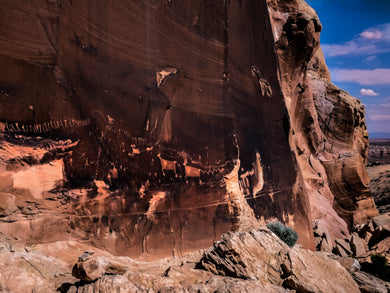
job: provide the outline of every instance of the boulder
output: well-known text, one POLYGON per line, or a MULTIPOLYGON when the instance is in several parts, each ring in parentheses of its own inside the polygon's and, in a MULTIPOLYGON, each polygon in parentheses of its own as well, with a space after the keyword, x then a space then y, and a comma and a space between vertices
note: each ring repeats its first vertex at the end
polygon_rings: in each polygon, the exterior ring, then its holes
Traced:
POLYGON ((390 226, 386 225, 385 226, 381 226, 377 227, 370 238, 369 243, 368 241, 368 246, 371 247, 377 244, 383 240, 390 236, 390 226))
POLYGON ((372 252, 384 255, 387 257, 389 264, 390 262, 390 237, 388 237, 383 240, 375 245, 371 248, 370 252, 372 252))
POLYGON ((350 242, 350 246, 354 256, 356 257, 360 257, 365 256, 366 253, 368 249, 367 245, 363 239, 359 237, 359 235, 355 232, 354 234, 353 232, 350 242))
POLYGON ((367 239, 367 234, 369 235, 368 238, 373 233, 375 229, 372 222, 373 221, 369 221, 368 223, 360 225, 355 226, 355 228, 357 232, 361 238, 367 239))
POLYGON ((331 242, 328 242, 327 238, 322 238, 318 246, 317 245, 317 250, 319 251, 330 252, 328 253, 332 252, 333 247, 332 246, 331 242))
POLYGON ((336 245, 334 246, 334 250, 335 254, 337 254, 343 257, 344 257, 352 255, 352 251, 349 243, 343 239, 336 239, 335 241, 336 245))
MULTIPOLYGON (((142 286, 137 286, 129 282, 127 278, 121 275, 105 275, 100 278, 95 281, 95 282, 84 284, 80 287, 75 286, 71 286, 66 292, 71 293, 78 293, 99 292, 126 292, 149 293, 153 293, 154 290, 146 288, 142 286)), ((172 292, 186 292, 184 291, 169 291, 172 292)))
POLYGON ((290 248, 278 239, 276 235, 264 228, 257 231, 253 230, 249 232, 230 233, 223 236, 221 240, 215 243, 213 248, 207 251, 197 265, 197 267, 210 271, 214 274, 244 279, 252 279, 259 280, 263 283, 282 285, 288 289, 296 290, 299 292, 359 292, 358 287, 346 269, 338 262, 328 257, 326 253, 316 253, 309 250, 297 248, 290 248))
POLYGON ((352 275, 354 279, 357 283, 359 286, 360 291, 363 293, 385 293, 389 292, 390 287, 389 284, 382 280, 368 273, 364 272, 354 272, 352 275))
POLYGON ((0 233, 0 254, 4 253, 8 253, 9 252, 13 249, 12 247, 12 243, 8 236, 5 234, 1 232, 0 233))
POLYGON ((313 252, 309 250, 305 250, 293 248, 288 253, 288 259, 291 260, 291 265, 289 268, 284 267, 285 271, 285 275, 294 276, 291 281, 295 280, 295 279, 299 281, 297 289, 295 286, 291 287, 285 287, 287 288, 296 290, 303 285, 308 291, 306 292, 359 292, 358 287, 346 269, 338 262, 328 257, 326 253, 318 252, 313 252), (310 287, 313 291, 309 291, 310 287))
POLYGON ((217 275, 227 276, 244 279, 256 279, 266 283, 277 284, 281 284, 282 280, 280 276, 281 272, 281 267, 289 247, 279 239, 274 233, 267 229, 261 229, 257 231, 253 230, 249 232, 229 233, 223 235, 220 241, 217 241, 211 249, 205 253, 203 257, 197 265, 197 268, 201 268, 209 271, 217 275))
POLYGON ((72 275, 76 278, 88 282, 95 281, 105 275, 121 275, 126 274, 127 268, 120 264, 110 261, 108 258, 100 256, 91 256, 87 258, 85 253, 79 257, 79 261, 75 264, 72 270, 72 275))
POLYGON ((345 268, 346 268, 349 273, 353 273, 361 270, 361 266, 358 260, 350 257, 341 257, 336 260, 345 268))
POLYGON ((15 197, 13 194, 2 192, 0 192, 0 217, 6 217, 10 215, 15 211, 18 209, 18 208, 15 203, 15 197))
POLYGON ((375 217, 371 220, 375 229, 381 226, 390 226, 390 213, 386 213, 388 214, 383 214, 375 217))

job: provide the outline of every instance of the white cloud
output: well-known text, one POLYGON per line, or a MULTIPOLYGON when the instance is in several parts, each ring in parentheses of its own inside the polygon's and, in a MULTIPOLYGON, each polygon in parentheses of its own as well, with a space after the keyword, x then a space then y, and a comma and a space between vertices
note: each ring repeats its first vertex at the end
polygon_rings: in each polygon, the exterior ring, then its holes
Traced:
POLYGON ((387 111, 389 111, 389 110, 385 108, 390 108, 390 97, 389 97, 385 99, 382 104, 379 104, 380 109, 387 111))
POLYGON ((373 44, 358 44, 361 42, 354 41, 350 41, 343 44, 325 44, 321 45, 323 51, 325 56, 332 57, 338 56, 353 55, 362 55, 382 53, 385 48, 381 49, 381 51, 373 44))
POLYGON ((371 70, 353 69, 336 69, 338 68, 330 70, 332 77, 333 81, 344 82, 348 82, 357 83, 361 85, 379 85, 390 84, 390 68, 379 68, 371 70))
POLYGON ((363 88, 360 90, 360 94, 363 96, 378 96, 378 93, 375 92, 371 89, 367 89, 363 88))
POLYGON ((390 114, 369 114, 369 118, 374 121, 385 121, 390 120, 390 114))
POLYGON ((366 105, 366 111, 367 117, 369 120, 377 122, 386 121, 385 125, 389 125, 388 120, 390 120, 390 96, 389 98, 382 100, 382 103, 366 105))
POLYGON ((365 59, 366 62, 370 62, 374 61, 379 57, 376 55, 372 55, 368 57, 365 59))
POLYGON ((325 56, 330 57, 338 56, 355 55, 372 55, 374 54, 390 52, 390 22, 382 25, 366 29, 353 39, 349 41, 342 44, 324 44, 321 46, 324 52, 325 56))
POLYGON ((382 39, 384 35, 380 30, 376 29, 369 29, 367 30, 366 30, 361 33, 360 34, 361 37, 366 39, 375 40, 382 39))

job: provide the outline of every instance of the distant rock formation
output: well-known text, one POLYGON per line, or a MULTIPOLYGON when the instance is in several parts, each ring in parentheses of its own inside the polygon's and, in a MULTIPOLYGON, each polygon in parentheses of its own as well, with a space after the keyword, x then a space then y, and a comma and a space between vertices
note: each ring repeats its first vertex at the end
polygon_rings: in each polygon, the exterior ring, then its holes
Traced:
POLYGON ((368 141, 363 108, 360 102, 332 84, 319 46, 320 22, 314 11, 303 0, 193 1, 176 0, 146 1, 93 1, 5 0, 0 11, 0 96, 2 196, 7 199, 0 225, 20 240, 31 244, 62 239, 87 239, 96 246, 117 254, 144 258, 177 255, 208 246, 224 232, 258 228, 268 220, 277 218, 297 230, 300 244, 314 250, 313 221, 326 233, 331 244, 355 225, 378 214, 368 189, 368 178, 365 169, 368 141), (42 172, 27 180, 23 186, 15 184, 15 172, 39 164, 42 172), (64 174, 44 184, 55 159, 64 174), (39 182, 39 191, 31 185, 33 181, 39 182))
POLYGON ((371 164, 390 164, 390 139, 370 139, 370 144, 368 152, 368 162, 371 164))

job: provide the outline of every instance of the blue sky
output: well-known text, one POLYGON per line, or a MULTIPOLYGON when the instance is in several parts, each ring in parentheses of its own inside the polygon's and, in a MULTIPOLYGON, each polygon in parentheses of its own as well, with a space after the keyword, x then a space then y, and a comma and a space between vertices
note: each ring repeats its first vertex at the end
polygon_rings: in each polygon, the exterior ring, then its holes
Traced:
POLYGON ((321 45, 324 51, 325 59, 330 71, 333 83, 347 91, 353 96, 359 98, 366 106, 366 120, 370 137, 379 136, 375 133, 382 132, 389 134, 380 136, 390 137, 390 0, 306 0, 317 12, 323 25, 323 29, 321 33, 321 45))

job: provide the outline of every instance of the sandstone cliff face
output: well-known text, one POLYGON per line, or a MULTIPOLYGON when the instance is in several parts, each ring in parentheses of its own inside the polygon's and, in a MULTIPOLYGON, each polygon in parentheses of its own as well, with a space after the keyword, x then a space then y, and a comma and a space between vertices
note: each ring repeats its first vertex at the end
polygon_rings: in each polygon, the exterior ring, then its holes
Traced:
MULTIPOLYGON (((296 229, 304 246, 314 248, 312 219, 329 232, 329 237, 338 237, 351 226, 377 213, 368 192, 365 165, 367 142, 363 107, 359 102, 331 84, 319 46, 320 23, 314 12, 302 1, 164 1, 61 1, 35 0, 27 4, 22 1, 4 1, 0 13, 0 116, 3 146, 8 144, 41 149, 47 156, 26 163, 24 156, 10 149, 0 168, 7 171, 5 178, 15 178, 13 171, 31 164, 45 164, 57 158, 64 167, 65 179, 51 193, 32 195, 37 189, 27 185, 17 187, 14 181, 3 185, 3 192, 10 194, 16 190, 27 190, 25 196, 40 201, 37 211, 47 197, 59 203, 56 207, 57 222, 61 227, 55 237, 84 238, 116 254, 159 256, 177 254, 207 246, 225 231, 257 227, 269 218, 278 218, 296 229), (41 137, 49 139, 54 147, 42 145, 41 137)), ((29 230, 25 223, 13 221, 11 233, 21 233, 20 227, 29 230)), ((26 232, 24 241, 39 242, 39 236, 26 232)), ((22 213, 23 222, 30 217, 22 213)))
POLYGON ((332 84, 319 43, 319 37, 322 27, 317 15, 314 10, 303 1, 275 1, 269 0, 269 4, 272 18, 276 49, 279 57, 281 74, 281 82, 285 99, 291 122, 290 139, 290 144, 296 156, 298 165, 304 179, 309 198, 312 217, 316 224, 332 238, 341 236, 340 231, 346 233, 347 228, 362 222, 378 214, 368 188, 369 179, 365 167, 367 161, 368 143, 368 135, 365 123, 364 108, 360 101, 352 97, 347 93, 332 84))

